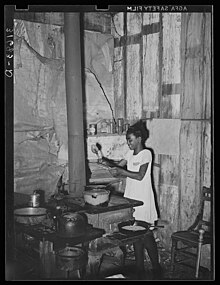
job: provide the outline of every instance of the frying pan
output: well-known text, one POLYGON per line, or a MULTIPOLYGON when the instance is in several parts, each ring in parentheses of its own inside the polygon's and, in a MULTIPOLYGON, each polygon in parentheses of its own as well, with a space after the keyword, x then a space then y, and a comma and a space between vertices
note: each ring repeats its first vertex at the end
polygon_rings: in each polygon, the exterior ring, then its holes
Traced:
POLYGON ((118 224, 118 228, 119 232, 120 232, 124 234, 130 235, 143 234, 147 232, 151 229, 158 228, 164 228, 164 226, 163 225, 159 226, 155 226, 151 224, 144 221, 136 220, 127 220, 129 221, 125 221, 118 224), (132 230, 126 229, 123 227, 128 226, 134 226, 132 225, 140 226, 146 229, 140 230, 132 230))

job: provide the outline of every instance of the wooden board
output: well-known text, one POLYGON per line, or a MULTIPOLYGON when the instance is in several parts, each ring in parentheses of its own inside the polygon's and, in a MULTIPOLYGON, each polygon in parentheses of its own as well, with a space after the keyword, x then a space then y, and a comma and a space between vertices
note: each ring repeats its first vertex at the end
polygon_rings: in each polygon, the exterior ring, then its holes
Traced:
POLYGON ((181 117, 184 118, 197 119, 204 118, 205 114, 209 116, 210 114, 211 74, 210 63, 211 65, 211 49, 210 38, 211 30, 210 17, 206 18, 206 14, 200 13, 187 14, 183 14, 182 29, 182 40, 183 44, 182 49, 182 71, 183 75, 182 82, 183 91, 181 105, 181 117))
POLYGON ((160 74, 159 67, 159 33, 154 33, 156 34, 143 35, 143 55, 142 53, 143 61, 143 111, 145 111, 147 117, 151 117, 151 112, 158 112, 159 108, 160 74))
POLYGON ((127 13, 127 35, 132 35, 137 34, 141 32, 142 24, 142 13, 127 13))
POLYGON ((151 24, 159 22, 160 13, 143 13, 143 25, 151 25, 151 24))
POLYGON ((124 55, 123 49, 124 51, 124 47, 117 47, 115 48, 114 49, 114 75, 113 73, 114 79, 114 90, 115 110, 115 117, 118 118, 124 118, 124 114, 125 110, 124 109, 125 105, 124 98, 124 58, 123 54, 124 55))
POLYGON ((162 77, 161 81, 162 87, 162 96, 160 102, 160 118, 179 118, 180 106, 180 96, 181 90, 180 85, 181 79, 180 70, 181 72, 180 59, 180 51, 181 29, 181 13, 163 13, 162 16, 162 23, 163 27, 162 32, 162 41, 161 45, 162 53, 162 77))
POLYGON ((124 13, 120 12, 122 13, 118 12, 120 13, 115 14, 112 19, 112 24, 111 33, 114 37, 115 38, 119 38, 123 36, 124 34, 124 13))
POLYGON ((210 187, 210 186, 212 183, 212 177, 213 179, 211 160, 212 162, 212 147, 211 128, 211 123, 209 122, 203 122, 203 158, 202 163, 203 181, 203 186, 210 187))
POLYGON ((204 118, 208 118, 207 119, 211 118, 211 109, 213 105, 212 104, 211 98, 212 94, 212 76, 212 55, 212 51, 211 49, 212 45, 211 38, 212 32, 211 13, 207 13, 203 16, 205 16, 205 25, 204 46, 204 85, 203 89, 204 95, 203 93, 204 102, 203 100, 204 112, 204 118))
POLYGON ((127 71, 126 69, 127 75, 126 82, 127 90, 126 103, 127 115, 127 119, 133 120, 141 118, 142 114, 142 106, 141 85, 140 60, 140 45, 138 44, 127 45, 127 71))
POLYGON ((180 215, 179 217, 180 229, 185 229, 189 227, 194 221, 199 209, 201 193, 201 154, 202 142, 201 144, 202 136, 202 123, 198 121, 182 121, 180 133, 180 174, 179 172, 180 180, 180 215))
POLYGON ((170 118, 178 119, 180 116, 180 101, 181 95, 179 94, 173 94, 171 95, 164 95, 161 100, 160 106, 161 114, 162 117, 172 119, 170 118))
POLYGON ((169 250, 171 245, 171 241, 170 237, 173 232, 177 230, 178 226, 179 216, 179 195, 178 186, 171 185, 165 184, 161 184, 160 187, 160 198, 159 202, 160 206, 160 219, 168 221, 168 223, 165 227, 164 229, 160 229, 157 234, 162 242, 164 247, 169 250))
POLYGON ((160 182, 163 186, 163 184, 167 185, 178 186, 179 184, 179 155, 160 155, 160 182))
POLYGON ((162 42, 163 50, 163 60, 162 79, 162 83, 166 83, 165 84, 169 83, 173 84, 174 83, 180 83, 180 55, 181 21, 181 13, 164 13, 162 14, 163 36, 163 44, 162 42))

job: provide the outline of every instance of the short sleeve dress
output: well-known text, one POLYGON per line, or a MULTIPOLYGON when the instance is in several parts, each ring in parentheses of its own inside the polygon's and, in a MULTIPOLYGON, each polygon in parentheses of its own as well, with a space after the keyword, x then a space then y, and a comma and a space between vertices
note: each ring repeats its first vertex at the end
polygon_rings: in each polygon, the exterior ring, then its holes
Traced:
POLYGON ((147 149, 144 149, 137 154, 138 155, 133 155, 133 151, 130 150, 126 153, 125 158, 127 161, 127 169, 135 172, 139 171, 140 166, 146 163, 149 163, 147 170, 144 177, 141 181, 127 177, 126 181, 126 185, 124 195, 127 198, 139 200, 145 203, 141 206, 135 207, 134 216, 136 220, 140 220, 148 222, 152 224, 158 219, 153 190, 152 188, 151 175, 152 156, 151 151, 147 149))

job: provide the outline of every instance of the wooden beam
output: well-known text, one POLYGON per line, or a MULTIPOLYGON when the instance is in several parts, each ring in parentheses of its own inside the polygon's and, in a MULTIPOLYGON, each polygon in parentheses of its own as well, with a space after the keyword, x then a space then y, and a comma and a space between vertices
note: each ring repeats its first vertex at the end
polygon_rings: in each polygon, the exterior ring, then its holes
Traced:
MULTIPOLYGON (((47 24, 62 26, 64 26, 64 13, 62 12, 50 12, 52 13, 44 12, 45 13, 39 12, 15 12, 14 14, 14 18, 17 19, 33 22, 47 24)), ((98 32, 109 34, 111 34, 111 17, 106 15, 106 13, 100 13, 102 12, 96 13, 90 12, 88 13, 84 13, 84 30, 88 30, 98 32)))
POLYGON ((64 25, 64 13, 50 13, 44 12, 46 13, 36 12, 15 12, 14 14, 14 18, 17 19, 33 22, 47 24, 62 26, 64 25))

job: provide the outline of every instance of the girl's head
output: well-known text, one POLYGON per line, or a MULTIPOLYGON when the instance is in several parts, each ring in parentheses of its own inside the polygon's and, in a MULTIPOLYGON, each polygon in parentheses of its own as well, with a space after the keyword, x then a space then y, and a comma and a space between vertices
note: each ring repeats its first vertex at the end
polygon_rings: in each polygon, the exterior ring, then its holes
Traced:
POLYGON ((141 132, 140 130, 136 130, 136 129, 131 127, 127 130, 126 137, 127 143, 130 149, 132 150, 136 149, 138 145, 142 145, 142 141, 141 132))
POLYGON ((133 125, 127 130, 126 137, 129 148, 133 150, 134 149, 140 144, 144 149, 145 145, 145 142, 148 137, 148 134, 146 128, 144 129, 142 125, 141 128, 139 124, 139 126, 133 125))

